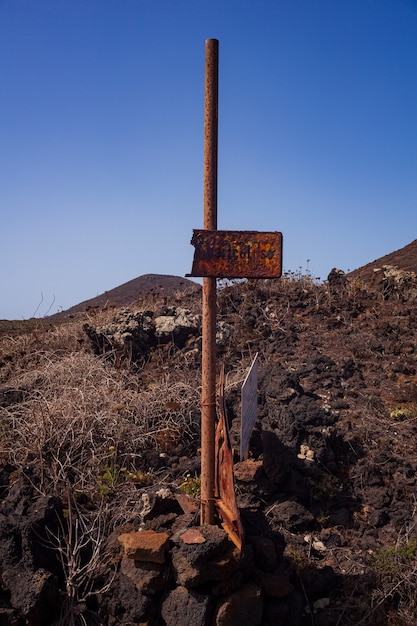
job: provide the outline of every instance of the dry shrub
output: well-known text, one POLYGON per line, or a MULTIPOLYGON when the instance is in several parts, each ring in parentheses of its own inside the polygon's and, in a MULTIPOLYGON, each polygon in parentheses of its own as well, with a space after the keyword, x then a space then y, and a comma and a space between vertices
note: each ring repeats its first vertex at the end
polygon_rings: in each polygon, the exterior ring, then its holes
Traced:
POLYGON ((192 446, 198 432, 199 391, 196 374, 176 365, 175 355, 169 354, 169 365, 161 355, 150 375, 140 377, 128 369, 116 369, 87 350, 86 343, 82 341, 81 321, 70 324, 62 324, 49 329, 40 329, 34 334, 4 338, 1 347, 3 355, 12 355, 14 359, 6 359, 2 372, 3 388, 18 390, 24 390, 24 400, 0 408, 3 431, 1 446, 3 459, 22 472, 29 465, 36 470, 35 486, 42 493, 53 491, 60 493, 69 483, 75 491, 94 495, 103 476, 111 467, 122 479, 121 468, 128 474, 147 467, 147 453, 186 453, 187 446, 192 446))
POLYGON ((8 382, 9 387, 12 380, 17 378, 21 374, 42 367, 46 360, 70 353, 76 353, 83 350, 84 338, 82 331, 82 323, 78 322, 55 324, 49 324, 41 320, 28 332, 2 337, 0 343, 0 384, 8 382))
POLYGON ((375 623, 375 616, 382 610, 387 619, 385 623, 389 626, 407 626, 415 623, 415 618, 417 614, 417 595, 415 582, 417 571, 417 545, 416 522, 416 506, 414 506, 410 521, 400 531, 395 545, 383 547, 370 554, 370 569, 374 574, 376 583, 370 597, 370 609, 366 614, 357 624, 363 625, 375 623))

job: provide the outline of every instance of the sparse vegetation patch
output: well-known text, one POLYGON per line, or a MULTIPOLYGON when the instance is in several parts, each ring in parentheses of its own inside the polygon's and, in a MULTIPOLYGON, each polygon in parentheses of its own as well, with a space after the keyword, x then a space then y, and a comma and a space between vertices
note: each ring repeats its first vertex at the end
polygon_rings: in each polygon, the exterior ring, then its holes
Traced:
MULTIPOLYGON (((3 326, 0 341, 0 588, 6 607, 0 609, 0 620, 9 626, 74 625, 127 626, 134 623, 164 626, 173 606, 186 607, 200 596, 209 616, 236 599, 244 588, 244 600, 255 603, 262 625, 407 625, 417 621, 417 605, 414 580, 417 569, 416 501, 417 473, 417 385, 414 281, 409 275, 393 292, 378 279, 368 284, 363 276, 349 277, 335 270, 331 280, 321 281, 304 272, 287 273, 281 280, 229 281, 218 290, 218 362, 226 367, 226 405, 232 446, 235 453, 236 495, 245 531, 245 551, 238 560, 219 523, 214 529, 198 529, 198 506, 200 494, 200 296, 147 298, 128 309, 95 308, 68 319, 31 321, 19 326, 3 326), (239 462, 240 388, 255 353, 259 353, 258 420, 250 442, 249 459, 239 462), (127 535, 126 542, 153 541, 155 532, 167 552, 156 564, 125 556, 117 537, 127 535), (209 566, 200 567, 196 551, 214 552, 209 566), (27 580, 24 597, 16 581, 27 580)), ((149 546, 137 545, 138 554, 148 554, 149 546)))

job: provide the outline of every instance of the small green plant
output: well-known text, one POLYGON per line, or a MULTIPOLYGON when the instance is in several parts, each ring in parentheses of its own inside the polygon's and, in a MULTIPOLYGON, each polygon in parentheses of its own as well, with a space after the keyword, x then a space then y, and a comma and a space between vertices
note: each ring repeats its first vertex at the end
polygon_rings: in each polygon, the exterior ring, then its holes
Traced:
POLYGON ((401 558, 408 561, 412 560, 416 557, 417 551, 417 542, 413 541, 412 541, 399 548, 399 554, 400 558, 401 558))
POLYGON ((306 569, 309 565, 309 561, 306 555, 301 551, 297 548, 292 546, 285 551, 285 555, 288 559, 292 569, 296 572, 299 573, 306 569))
POLYGON ((117 486, 119 484, 124 481, 124 475, 126 471, 126 468, 122 468, 116 461, 116 451, 115 446, 109 446, 109 455, 105 462, 104 469, 98 478, 99 486, 99 495, 103 497, 111 494, 117 486))
POLYGON ((329 520, 329 514, 322 510, 320 510, 320 512, 316 518, 317 521, 319 525, 323 528, 325 528, 329 520))
POLYGON ((340 487, 340 483, 337 477, 332 475, 327 474, 323 474, 323 475, 320 481, 310 481, 311 495, 313 502, 325 502, 336 496, 339 491, 340 487))
POLYGON ((417 419, 417 406, 412 405, 407 407, 396 407, 390 411, 390 417, 395 420, 400 421, 412 419, 417 419))
POLYGON ((195 497, 199 496, 201 489, 201 479, 195 474, 193 478, 190 474, 186 474, 185 479, 179 487, 179 489, 185 493, 190 496, 195 497))
POLYGON ((144 487, 148 486, 152 484, 154 480, 152 469, 147 470, 149 471, 136 470, 138 471, 130 471, 126 472, 126 480, 130 481, 139 487, 144 487))
POLYGON ((398 573, 398 565, 396 559, 396 551, 395 547, 391 547, 387 548, 382 548, 376 552, 373 556, 373 564, 375 569, 378 574, 384 577, 391 579, 398 573))
POLYGON ((408 563, 416 558, 417 550, 417 543, 413 541, 398 547, 394 546, 386 548, 382 548, 373 554, 373 565, 376 572, 381 576, 390 580, 392 580, 400 573, 402 566, 408 563))

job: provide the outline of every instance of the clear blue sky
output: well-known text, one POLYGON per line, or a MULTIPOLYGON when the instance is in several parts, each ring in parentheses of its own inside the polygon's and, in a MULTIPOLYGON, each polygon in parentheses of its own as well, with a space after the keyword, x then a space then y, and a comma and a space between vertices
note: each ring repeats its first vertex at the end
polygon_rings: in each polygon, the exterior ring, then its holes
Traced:
POLYGON ((36 316, 67 308, 146 273, 186 275, 191 269, 193 249, 190 243, 193 228, 203 227, 203 132, 205 39, 220 39, 218 228, 281 231, 284 237, 284 269, 309 268, 314 275, 325 279, 333 266, 351 271, 417 239, 417 0, 0 0, 0 207, 1 215, 0 268, 0 318, 18 319, 32 316, 44 296, 36 316))

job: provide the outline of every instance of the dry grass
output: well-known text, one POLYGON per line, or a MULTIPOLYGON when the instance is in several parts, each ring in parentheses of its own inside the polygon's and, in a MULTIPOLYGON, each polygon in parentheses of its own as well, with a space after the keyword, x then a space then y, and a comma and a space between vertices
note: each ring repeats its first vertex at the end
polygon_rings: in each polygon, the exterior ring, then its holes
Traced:
MULTIPOLYGON (((115 314, 110 310, 82 316, 67 323, 31 325, 29 332, 0 337, 0 407, 0 449, 2 464, 15 468, 10 480, 24 474, 40 494, 56 494, 72 511, 71 519, 49 538, 62 559, 68 590, 68 615, 62 617, 62 623, 72 623, 74 609, 71 605, 81 601, 89 591, 91 573, 78 558, 89 535, 96 560, 102 559, 102 540, 115 525, 138 519, 140 494, 154 479, 182 483, 185 476, 173 477, 165 457, 194 456, 199 443, 200 405, 199 349, 176 350, 172 345, 152 348, 146 367, 134 369, 93 354, 82 328, 85 322, 97 327, 107 324, 115 314), (82 509, 85 498, 89 504, 89 510, 82 509)), ((299 275, 287 276, 279 281, 249 281, 239 286, 227 285, 218 291, 219 320, 230 326, 230 338, 221 350, 230 367, 226 383, 227 392, 237 394, 255 352, 261 347, 263 365, 270 358, 281 360, 284 353, 287 369, 299 367, 299 350, 280 352, 280 348, 295 335, 319 333, 325 328, 325 339, 330 342, 341 328, 352 328, 356 332, 341 336, 341 357, 378 363, 382 360, 375 338, 373 304, 384 300, 381 293, 375 293, 370 299, 358 281, 348 283, 341 293, 335 293, 311 277, 299 275), (354 326, 359 313, 363 319, 362 326, 354 326), (277 353, 269 352, 276 345, 277 353)), ((367 556, 361 549, 361 560, 350 547, 334 549, 335 556, 350 555, 342 571, 351 582, 334 621, 340 626, 367 624, 403 625, 412 623, 417 611, 417 598, 414 581, 417 570, 416 513, 413 509, 407 526, 399 532, 397 544, 369 554, 366 573, 370 578, 365 591, 361 586, 365 578, 361 569, 367 556)), ((354 435, 366 454, 366 467, 378 462, 378 452, 384 449, 399 456, 411 454, 415 436, 416 400, 408 395, 405 403, 393 382, 389 381, 390 401, 377 389, 368 388, 364 397, 361 390, 344 389, 350 402, 355 403, 354 435)), ((364 473, 363 464, 357 463, 350 468, 350 480, 355 478, 354 472, 364 473)), ((146 308, 157 308, 161 303, 146 302, 146 308)), ((366 517, 359 517, 355 523, 366 526, 366 517)), ((380 369, 371 375, 379 378, 380 369)))
MULTIPOLYGON (((90 352, 82 335, 81 322, 73 322, 19 336, 3 338, 0 345, 1 357, 0 381, 5 389, 23 394, 23 400, 0 409, 2 428, 1 450, 4 461, 17 468, 34 467, 38 469, 37 490, 43 494, 54 492, 60 494, 70 485, 73 490, 93 496, 100 488, 104 473, 112 466, 118 482, 124 477, 120 470, 131 476, 140 469, 146 471, 147 454, 151 450, 158 454, 186 453, 187 447, 194 444, 198 428, 199 385, 194 372, 178 366, 172 353, 157 354, 150 374, 142 377, 126 369, 116 369, 90 352)), ((115 486, 108 484, 109 492, 115 486)))
MULTIPOLYGON (((59 624, 69 626, 83 623, 79 613, 90 593, 98 593, 92 585, 106 558, 106 539, 115 526, 139 519, 140 489, 145 489, 153 480, 174 481, 169 469, 164 467, 164 457, 195 454, 199 439, 200 394, 198 368, 195 357, 188 358, 171 346, 154 352, 145 372, 125 366, 116 368, 108 358, 94 355, 81 327, 88 321, 103 325, 113 312, 95 312, 94 321, 86 317, 51 326, 41 322, 28 333, 2 336, 0 340, 0 442, 1 467, 11 467, 10 484, 23 476, 38 494, 59 497, 67 514, 61 519, 57 517, 57 527, 48 531, 47 547, 55 551, 60 562, 65 583, 65 598, 59 624)), ((111 575, 110 569, 103 579, 108 586, 111 575)), ((175 478, 179 485, 184 477, 175 478)))

